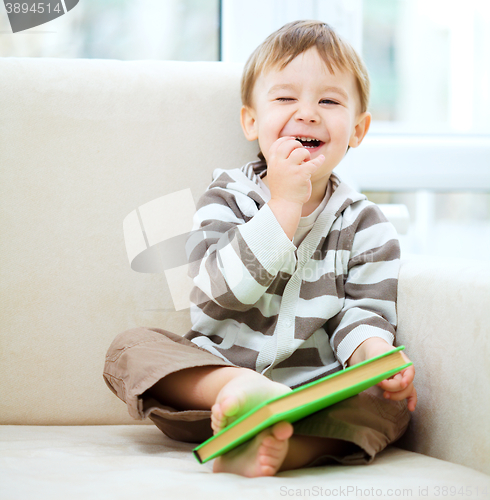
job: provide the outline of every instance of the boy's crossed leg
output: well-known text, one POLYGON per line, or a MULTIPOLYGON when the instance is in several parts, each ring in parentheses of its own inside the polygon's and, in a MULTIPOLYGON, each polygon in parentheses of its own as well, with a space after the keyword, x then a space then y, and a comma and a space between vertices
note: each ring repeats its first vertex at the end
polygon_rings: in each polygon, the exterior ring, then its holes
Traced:
MULTIPOLYGON (((212 411, 212 428, 215 433, 265 400, 292 391, 288 386, 272 381, 248 368, 204 366, 184 369, 166 376, 148 390, 149 395, 164 404, 180 410, 199 409, 212 411)), ((280 471, 304 467, 322 455, 341 453, 350 443, 335 439, 293 435, 293 426, 287 422, 281 422, 261 432, 250 441, 216 459, 214 463, 214 472, 230 472, 250 477, 273 475, 280 471)))

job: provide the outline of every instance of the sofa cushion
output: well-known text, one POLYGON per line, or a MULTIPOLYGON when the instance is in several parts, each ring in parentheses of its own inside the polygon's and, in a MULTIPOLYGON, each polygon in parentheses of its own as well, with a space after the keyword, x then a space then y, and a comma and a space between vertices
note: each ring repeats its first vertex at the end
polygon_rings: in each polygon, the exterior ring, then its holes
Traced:
POLYGON ((285 472, 274 477, 250 479, 230 474, 212 474, 212 461, 200 466, 191 453, 192 445, 171 440, 152 426, 0 426, 0 467, 2 474, 0 493, 1 500, 71 500, 102 499, 132 500, 139 498, 160 500, 188 498, 216 499, 228 496, 234 500, 258 498, 276 499, 292 497, 398 498, 469 498, 483 498, 483 488, 490 488, 490 476, 462 466, 392 447, 380 453, 372 464, 365 466, 346 466, 336 465, 285 472), (462 490, 465 496, 453 494, 462 490))
POLYGON ((123 221, 128 214, 146 202, 188 188, 196 202, 211 181, 214 168, 235 168, 257 158, 257 145, 246 140, 240 128, 240 65, 212 62, 68 60, 53 58, 0 58, 0 187, 0 217, 2 224, 0 299, 0 392, 7 395, 3 402, 0 423, 30 425, 78 425, 123 424, 132 422, 125 407, 107 390, 102 378, 105 351, 118 333, 136 326, 157 326, 183 335, 190 327, 189 310, 175 311, 164 274, 138 274, 129 267, 123 236, 123 221))
POLYGON ((399 318, 397 341, 407 347, 407 354, 415 366, 415 385, 419 400, 408 431, 401 440, 401 447, 420 453, 468 466, 477 470, 490 474, 490 337, 489 333, 490 311, 490 266, 485 262, 467 259, 447 259, 440 257, 413 256, 404 259, 400 270, 397 307, 399 318))

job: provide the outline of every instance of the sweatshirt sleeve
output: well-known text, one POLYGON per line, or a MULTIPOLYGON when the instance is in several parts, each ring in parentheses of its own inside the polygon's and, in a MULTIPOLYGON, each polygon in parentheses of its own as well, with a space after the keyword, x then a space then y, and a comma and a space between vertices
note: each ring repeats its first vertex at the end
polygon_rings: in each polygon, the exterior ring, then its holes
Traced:
POLYGON ((370 203, 362 209, 353 224, 350 232, 353 236, 351 250, 344 268, 344 304, 342 310, 334 317, 328 321, 328 326, 331 346, 337 358, 344 368, 349 358, 361 343, 371 337, 381 337, 391 345, 394 343, 397 320, 396 311, 397 287, 400 262, 400 250, 396 230, 388 221, 377 206, 370 203))
POLYGON ((227 309, 245 311, 253 307, 266 291, 287 259, 294 258, 294 252, 296 248, 288 238, 267 204, 258 210, 254 200, 242 193, 211 186, 200 200, 194 219, 194 230, 189 237, 186 247, 189 264, 189 273, 199 293, 194 293, 193 302, 198 294, 200 303, 210 300, 227 309))

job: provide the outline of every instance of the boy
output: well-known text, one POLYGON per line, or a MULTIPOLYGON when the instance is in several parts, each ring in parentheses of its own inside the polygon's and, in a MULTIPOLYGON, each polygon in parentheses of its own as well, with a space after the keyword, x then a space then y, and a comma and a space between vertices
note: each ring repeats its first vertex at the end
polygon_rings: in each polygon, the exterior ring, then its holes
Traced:
MULTIPOLYGON (((247 140, 258 140, 263 158, 240 169, 215 171, 213 181, 199 203, 195 218, 195 231, 188 240, 190 270, 195 286, 191 295, 193 329, 182 338, 162 330, 135 329, 118 336, 108 351, 104 376, 110 388, 127 403, 130 414, 136 418, 148 417, 171 438, 194 442, 203 440, 264 400, 392 349, 396 322, 396 296, 399 250, 395 231, 375 205, 340 181, 332 172, 350 147, 358 147, 370 127, 370 114, 366 111, 370 84, 363 63, 351 47, 340 39, 327 24, 315 21, 302 21, 288 24, 270 36, 250 57, 243 74, 241 122, 247 140)), ((282 421, 214 462, 214 472, 231 472, 251 477, 273 475, 280 471, 336 461, 342 463, 369 463, 379 451, 400 437, 406 429, 417 399, 413 385, 414 371, 413 366, 369 390, 291 425, 282 421)))

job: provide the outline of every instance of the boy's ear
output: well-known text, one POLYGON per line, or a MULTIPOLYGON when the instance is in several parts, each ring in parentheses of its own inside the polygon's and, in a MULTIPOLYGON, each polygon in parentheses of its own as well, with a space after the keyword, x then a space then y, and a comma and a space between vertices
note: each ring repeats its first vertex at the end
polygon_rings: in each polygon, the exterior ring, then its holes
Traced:
POLYGON ((245 136, 247 140, 252 141, 257 140, 258 136, 256 124, 255 113, 253 109, 247 106, 242 106, 241 111, 241 125, 245 136))
POLYGON ((364 112, 357 118, 357 122, 355 126, 352 134, 349 141, 349 146, 354 148, 359 146, 367 133, 369 129, 371 122, 371 114, 368 112, 364 112))

